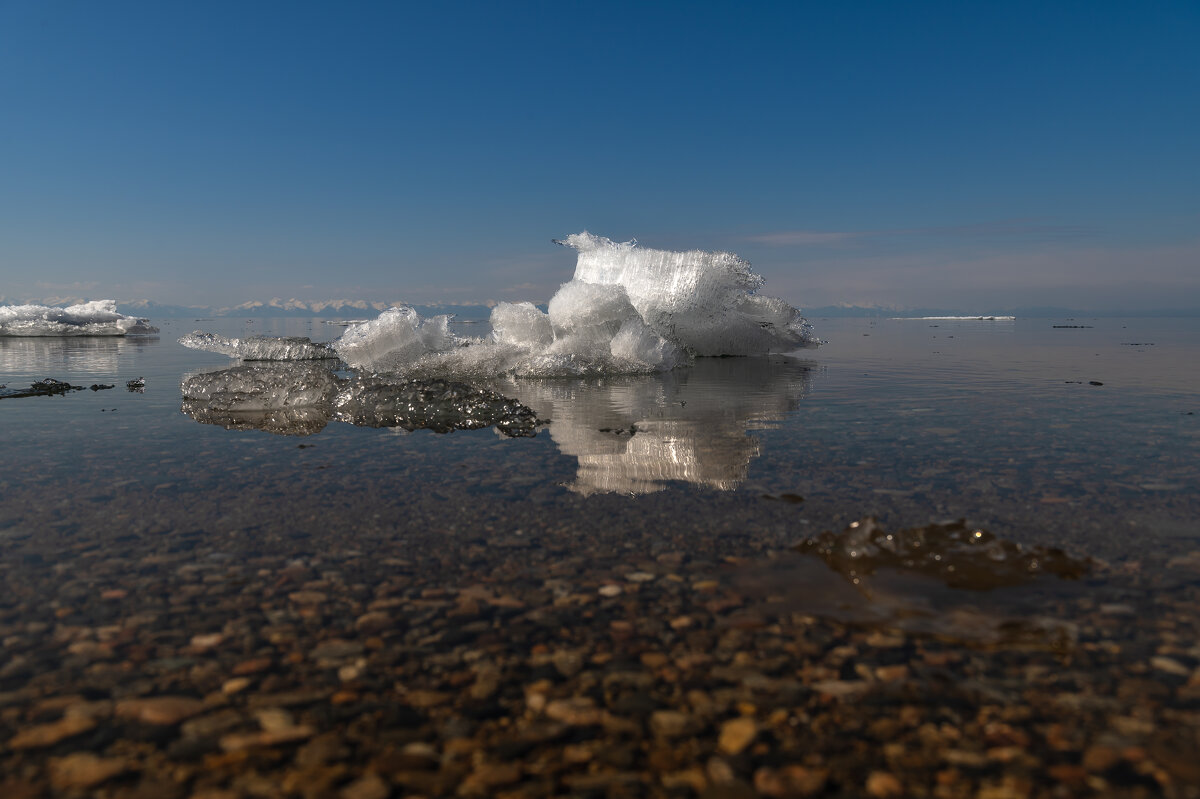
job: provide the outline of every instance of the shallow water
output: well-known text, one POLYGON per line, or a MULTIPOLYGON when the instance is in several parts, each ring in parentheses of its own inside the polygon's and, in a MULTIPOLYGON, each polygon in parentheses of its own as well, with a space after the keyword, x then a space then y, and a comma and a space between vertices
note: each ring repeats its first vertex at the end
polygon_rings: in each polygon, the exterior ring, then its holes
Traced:
MULTIPOLYGON (((181 397, 182 386, 231 385, 233 361, 175 343, 196 326, 233 336, 255 333, 333 338, 341 329, 315 321, 161 320, 158 339, 0 340, 0 382, 16 388, 47 377, 115 388, 0 401, 0 641, 0 794, 31 796, 98 782, 107 796, 336 794, 337 790, 479 796, 498 778, 529 796, 688 795, 704 791, 781 794, 862 796, 882 772, 919 795, 981 795, 1003 781, 1002 795, 1197 796, 1200 600, 1196 320, 1103 320, 994 322, 814 320, 827 345, 792 357, 705 360, 664 375, 596 380, 500 380, 489 386, 544 421, 532 437, 476 428, 444 434, 375 424, 428 418, 425 394, 346 408, 330 404, 293 413, 181 397), (748 729, 756 741, 730 745, 729 733, 748 729)), ((245 373, 303 390, 365 385, 312 362, 245 373)))
POLYGON ((5 457, 0 470, 0 529, 10 535, 56 524, 60 530, 119 530, 125 525, 212 530, 320 525, 487 525, 495 537, 523 529, 533 520, 547 526, 604 524, 677 536, 706 535, 784 545, 872 514, 896 529, 959 517, 1022 544, 1056 546, 1103 561, 1166 560, 1200 548, 1200 429, 1195 412, 1200 410, 1200 322, 1180 319, 981 320, 813 320, 826 345, 790 357, 701 359, 692 367, 660 375, 599 380, 506 380, 488 386, 533 408, 547 423, 534 438, 508 439, 491 430, 439 434, 355 426, 326 418, 307 420, 290 435, 201 423, 181 411, 180 382, 185 375, 228 368, 237 362, 177 345, 178 336, 197 327, 229 335, 301 335, 329 341, 342 329, 316 320, 157 320, 157 339, 0 339, 0 383, 15 387, 49 376, 79 385, 116 384, 114 389, 0 401, 5 457), (144 393, 126 390, 126 380, 145 378, 144 393))

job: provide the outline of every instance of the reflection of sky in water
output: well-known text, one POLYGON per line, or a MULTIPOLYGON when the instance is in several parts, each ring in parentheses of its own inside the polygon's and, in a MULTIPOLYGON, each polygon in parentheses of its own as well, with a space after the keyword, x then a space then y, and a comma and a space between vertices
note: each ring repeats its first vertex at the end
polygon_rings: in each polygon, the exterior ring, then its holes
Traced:
POLYGON ((499 389, 533 407, 540 418, 550 418, 549 433, 562 453, 578 458, 578 475, 569 488, 585 495, 598 492, 643 493, 661 490, 670 481, 696 483, 723 490, 735 489, 745 478, 751 460, 759 455, 761 441, 749 431, 780 421, 796 407, 808 389, 813 372, 810 364, 789 358, 698 359, 692 367, 660 375, 616 378, 600 381, 508 381, 499 389))

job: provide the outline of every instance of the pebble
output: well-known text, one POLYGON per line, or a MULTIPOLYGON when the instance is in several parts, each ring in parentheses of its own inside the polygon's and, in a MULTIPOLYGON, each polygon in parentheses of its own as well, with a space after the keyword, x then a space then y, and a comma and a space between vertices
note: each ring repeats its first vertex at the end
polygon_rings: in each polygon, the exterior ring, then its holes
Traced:
POLYGON ((718 748, 723 752, 730 755, 736 755, 743 751, 758 735, 759 727, 753 718, 741 717, 724 722, 721 727, 718 742, 718 748))
POLYGON ((58 790, 90 789, 129 770, 129 763, 121 758, 103 758, 89 752, 77 752, 61 758, 53 758, 49 761, 48 770, 51 785, 58 790))
POLYGON ((387 799, 391 794, 391 786, 377 774, 367 774, 345 786, 339 793, 340 799, 387 799))
POLYGON ((904 795, 904 789, 899 779, 891 773, 883 771, 873 771, 868 776, 865 787, 867 794, 876 799, 896 799, 904 795))
POLYGON ((96 726, 96 721, 86 716, 68 715, 55 722, 27 727, 19 730, 7 743, 8 747, 15 750, 42 748, 52 746, 62 741, 88 731, 96 726))
POLYGON ((152 725, 171 726, 176 725, 206 710, 207 706, 202 700, 184 696, 156 696, 154 697, 122 700, 115 705, 115 712, 117 716, 131 719, 152 725))

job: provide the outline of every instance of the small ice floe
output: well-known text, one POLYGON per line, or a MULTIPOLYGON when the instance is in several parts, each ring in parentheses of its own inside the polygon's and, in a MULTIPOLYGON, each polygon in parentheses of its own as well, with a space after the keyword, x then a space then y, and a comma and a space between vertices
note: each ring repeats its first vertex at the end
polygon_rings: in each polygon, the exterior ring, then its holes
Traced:
POLYGON ((907 317, 892 317, 889 319, 894 321, 907 320, 911 320, 915 321, 919 320, 932 321, 940 320, 945 321, 1015 321, 1016 317, 1009 315, 982 315, 978 316, 929 316, 907 317))
POLYGON ((182 382, 183 412, 201 423, 220 425, 229 429, 259 429, 279 434, 310 435, 320 431, 332 419, 358 426, 446 432, 494 427, 506 437, 533 436, 541 423, 531 408, 493 391, 444 380, 410 380, 377 376, 342 378, 318 363, 279 363, 275 364, 247 364, 222 370, 188 375, 182 382))
POLYGON ((107 336, 145 335, 159 333, 158 329, 150 325, 146 319, 117 313, 115 300, 98 300, 64 307, 56 307, 32 304, 0 306, 0 336, 18 337, 107 336))
POLYGON ((242 338, 232 338, 200 331, 195 331, 180 338, 179 343, 188 348, 213 352, 249 361, 288 361, 333 359, 338 357, 338 353, 325 344, 315 343, 306 337, 285 337, 253 336, 242 338))

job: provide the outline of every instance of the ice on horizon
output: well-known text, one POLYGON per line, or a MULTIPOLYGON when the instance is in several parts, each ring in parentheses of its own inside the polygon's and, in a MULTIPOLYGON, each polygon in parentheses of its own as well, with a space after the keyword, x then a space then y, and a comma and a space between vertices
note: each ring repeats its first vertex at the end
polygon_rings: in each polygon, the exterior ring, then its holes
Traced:
MULTIPOLYGON (((498 303, 491 312, 492 335, 488 339, 460 337, 449 330, 449 314, 423 318, 408 305, 387 309, 376 319, 350 326, 330 347, 350 368, 417 377, 453 376, 478 379, 507 374, 524 377, 598 376, 668 371, 698 356, 744 356, 786 352, 819 345, 811 327, 796 308, 781 299, 757 294, 764 281, 744 259, 728 252, 678 252, 640 248, 633 242, 618 243, 583 231, 558 242, 579 252, 574 277, 559 288, 544 311, 530 302, 498 303)), ((196 332, 179 340, 186 346, 242 358, 287 360, 303 358, 282 345, 273 352, 266 336, 239 341, 196 332)))
POLYGON ((119 336, 158 333, 158 329, 148 324, 148 320, 118 313, 115 300, 98 300, 64 307, 57 307, 33 304, 0 306, 0 336, 15 337, 106 336, 119 336))

